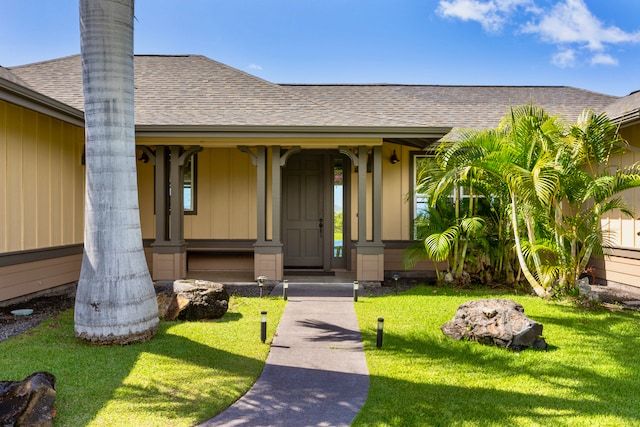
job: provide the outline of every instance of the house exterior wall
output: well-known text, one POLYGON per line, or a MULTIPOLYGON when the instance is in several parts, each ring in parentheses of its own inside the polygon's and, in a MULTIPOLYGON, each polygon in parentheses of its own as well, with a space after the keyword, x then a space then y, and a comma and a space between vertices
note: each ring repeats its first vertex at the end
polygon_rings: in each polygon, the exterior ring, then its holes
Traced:
POLYGON ((69 247, 82 254, 78 247, 83 241, 84 209, 84 168, 81 163, 84 140, 83 128, 5 101, 0 101, 0 169, 3 173, 0 183, 0 278, 0 301, 43 290, 78 280, 81 258, 78 254, 64 255, 69 247))
MULTIPOLYGON (((408 240, 410 236, 411 221, 410 214, 411 200, 409 196, 411 189, 410 181, 412 174, 410 156, 411 148, 396 144, 384 143, 382 150, 382 240, 408 240), (400 161, 393 165, 389 160, 394 150, 400 161)), ((351 240, 358 240, 357 213, 357 184, 357 173, 352 166, 351 171, 351 240)), ((367 173, 367 241, 372 239, 372 211, 372 175, 367 173)))
POLYGON ((410 155, 412 150, 408 147, 395 144, 384 143, 383 148, 383 163, 382 215, 383 221, 382 236, 383 240, 409 240, 411 229, 411 200, 410 195, 412 188, 411 184, 412 170, 410 155), (389 161, 394 150, 400 161, 394 165, 389 161))
POLYGON ((198 188, 197 215, 185 215, 185 239, 256 239, 256 167, 252 164, 248 155, 235 148, 206 148, 198 154, 197 167, 197 184, 198 188))
MULTIPOLYGON (((629 217, 617 211, 610 212, 602 221, 602 229, 608 233, 612 249, 610 254, 603 259, 594 259, 592 263, 596 268, 596 277, 602 281, 640 288, 640 188, 624 191, 623 197, 626 204, 631 207, 635 214, 635 217, 629 217)), ((624 127, 620 130, 621 135, 629 143, 629 148, 624 154, 613 157, 610 162, 611 166, 623 167, 640 162, 640 123, 632 126, 624 127)))
MULTIPOLYGON (((252 254, 221 246, 214 249, 197 248, 193 240, 238 241, 251 241, 256 239, 257 227, 256 207, 257 191, 256 169, 248 155, 237 148, 228 146, 219 148, 205 147, 197 156, 197 214, 185 214, 184 227, 185 240, 193 242, 188 248, 188 270, 249 270, 253 269, 252 254)), ((409 194, 412 188, 410 181, 412 176, 411 151, 416 149, 396 144, 384 143, 382 151, 382 240, 394 242, 394 247, 384 250, 391 255, 388 263, 385 256, 385 270, 403 271, 400 261, 402 249, 398 242, 409 242, 411 227, 411 200, 409 194), (393 165, 389 160, 394 150, 401 160, 393 165)), ((155 234, 154 195, 154 168, 152 162, 144 163, 138 161, 141 219, 143 238, 153 241, 155 234)), ((351 204, 351 240, 357 241, 357 184, 358 180, 355 168, 351 166, 351 204)), ((271 167, 270 150, 268 150, 266 196, 267 210, 267 239, 271 239, 271 167)), ((372 238, 372 175, 367 173, 367 239, 372 238)), ((432 262, 422 262, 415 267, 415 271, 433 271, 432 262)), ((331 141, 336 147, 347 144, 347 140, 331 141)), ((351 270, 357 269, 357 257, 352 257, 351 270)), ((183 140, 173 142, 187 145, 195 145, 183 140)), ((171 141, 164 140, 164 144, 172 145, 171 141)))
MULTIPOLYGON (((248 155, 235 148, 206 148, 197 155, 197 209, 196 214, 186 214, 184 221, 184 239, 248 240, 256 238, 256 169, 248 155)), ((154 167, 152 163, 137 162, 138 172, 139 198, 143 238, 152 240, 155 236, 154 187, 154 167)))
MULTIPOLYGON (((143 239, 152 240, 155 238, 155 214, 154 210, 155 196, 154 173, 154 164, 150 161, 144 163, 141 161, 137 161, 138 193, 140 216, 140 220, 143 239)), ((138 152, 138 158, 140 158, 140 152, 138 152)))

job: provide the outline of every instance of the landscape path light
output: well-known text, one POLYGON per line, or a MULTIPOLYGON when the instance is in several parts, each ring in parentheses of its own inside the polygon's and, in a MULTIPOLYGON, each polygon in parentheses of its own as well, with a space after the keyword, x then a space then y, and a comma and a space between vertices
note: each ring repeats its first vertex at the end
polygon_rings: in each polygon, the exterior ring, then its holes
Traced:
POLYGON ((398 279, 401 277, 397 274, 393 274, 395 275, 392 275, 392 278, 395 282, 395 293, 398 294, 398 279))
POLYGON ((288 300, 288 280, 283 280, 283 298, 285 301, 288 300))
POLYGON ((357 302, 358 300, 359 282, 358 281, 354 281, 353 284, 353 298, 354 302, 357 302))
POLYGON ((383 336, 384 322, 384 318, 378 318, 377 327, 377 337, 376 344, 377 348, 381 348, 382 346, 383 336))
POLYGON ((261 340, 264 344, 266 342, 267 328, 267 311, 261 311, 261 340))
POLYGON ((258 276, 257 279, 258 284, 260 291, 260 296, 261 298, 263 297, 263 293, 264 281, 268 278, 265 276, 258 276))

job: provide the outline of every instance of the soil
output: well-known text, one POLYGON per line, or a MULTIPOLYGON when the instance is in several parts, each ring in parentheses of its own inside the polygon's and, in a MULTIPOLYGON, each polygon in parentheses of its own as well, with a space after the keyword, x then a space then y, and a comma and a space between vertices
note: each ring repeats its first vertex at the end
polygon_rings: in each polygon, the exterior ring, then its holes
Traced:
MULTIPOLYGON (((73 307, 75 302, 75 294, 71 290, 65 293, 57 295, 41 296, 5 306, 0 306, 0 342, 6 339, 24 332, 38 325, 43 321, 73 307), (33 314, 24 316, 12 315, 11 311, 24 308, 33 309, 33 314)), ((611 286, 592 286, 592 290, 605 305, 613 304, 617 307, 636 310, 640 309, 640 291, 623 287, 611 286)), ((404 292, 425 281, 416 279, 399 279, 397 283, 392 280, 387 280, 380 286, 364 286, 362 296, 378 296, 404 292)), ((230 295, 237 295, 251 297, 260 297, 260 290, 257 286, 243 285, 224 285, 230 295)), ((274 284, 265 283, 262 291, 264 295, 269 295, 275 286, 274 284)))
POLYGON ((67 293, 62 295, 54 295, 37 297, 22 302, 0 307, 0 342, 6 339, 19 334, 39 325, 41 322, 56 315, 61 312, 74 307, 75 295, 71 293, 67 293), (34 314, 26 315, 12 315, 11 311, 19 309, 32 309, 34 314))

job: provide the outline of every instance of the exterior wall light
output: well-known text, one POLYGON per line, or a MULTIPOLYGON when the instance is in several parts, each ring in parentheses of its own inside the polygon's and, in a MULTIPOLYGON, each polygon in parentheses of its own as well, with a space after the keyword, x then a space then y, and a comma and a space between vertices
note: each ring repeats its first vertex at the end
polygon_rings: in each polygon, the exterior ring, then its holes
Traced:
POLYGON ((399 162, 400 161, 397 155, 396 156, 396 151, 394 150, 390 158, 390 162, 391 164, 395 164, 399 162))

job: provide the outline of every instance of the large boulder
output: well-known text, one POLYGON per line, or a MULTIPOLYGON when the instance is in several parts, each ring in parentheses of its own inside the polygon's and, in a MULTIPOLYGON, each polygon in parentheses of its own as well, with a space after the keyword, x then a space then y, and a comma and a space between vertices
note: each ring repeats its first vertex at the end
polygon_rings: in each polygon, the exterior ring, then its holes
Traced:
POLYGON ((20 381, 0 381, 0 426, 23 427, 48 427, 53 426, 53 419, 55 415, 54 404, 56 396, 56 378, 49 372, 37 372, 20 381))
POLYGON ((530 347, 537 349, 546 349, 547 345, 542 335, 543 326, 527 317, 524 313, 524 309, 522 305, 510 300, 502 299, 485 299, 483 300, 472 300, 461 304, 452 320, 442 325, 441 329, 444 334, 457 340, 465 339, 485 344, 495 345, 509 349, 518 350, 530 347))
POLYGON ((214 319, 223 317, 228 310, 229 296, 226 290, 222 284, 208 281, 188 279, 186 280, 177 280, 171 283, 156 286, 156 291, 160 318, 164 320, 184 320, 191 321, 205 319, 214 319))

